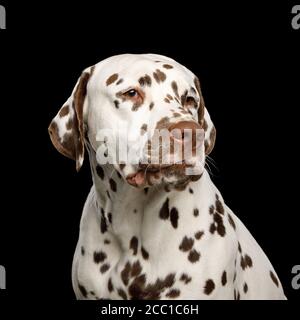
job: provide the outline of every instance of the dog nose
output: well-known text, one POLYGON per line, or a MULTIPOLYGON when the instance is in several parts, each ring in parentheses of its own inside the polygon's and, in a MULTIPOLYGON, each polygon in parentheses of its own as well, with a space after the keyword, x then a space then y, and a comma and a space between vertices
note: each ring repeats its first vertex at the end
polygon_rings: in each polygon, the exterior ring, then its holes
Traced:
POLYGON ((197 129, 202 130, 200 125, 196 122, 192 121, 181 121, 169 127, 169 131, 171 132, 171 138, 178 142, 181 142, 182 144, 191 143, 193 151, 196 148, 197 144, 197 129))

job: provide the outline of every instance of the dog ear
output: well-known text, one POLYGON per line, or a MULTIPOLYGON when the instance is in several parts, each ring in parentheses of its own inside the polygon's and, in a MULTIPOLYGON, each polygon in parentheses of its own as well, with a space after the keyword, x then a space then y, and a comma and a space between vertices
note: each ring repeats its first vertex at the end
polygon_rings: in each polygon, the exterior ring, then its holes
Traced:
POLYGON ((86 97, 87 95, 87 85, 91 76, 93 71, 93 67, 85 70, 77 82, 70 97, 61 108, 50 124, 48 130, 52 142, 56 149, 63 155, 76 161, 76 169, 78 172, 83 163, 84 157, 84 133, 83 112, 85 104, 87 101, 86 97))
POLYGON ((194 82, 197 90, 200 97, 200 99, 198 111, 198 121, 201 127, 204 129, 205 133, 205 153, 206 155, 210 154, 214 147, 216 136, 216 131, 215 127, 205 106, 205 104, 201 89, 199 78, 195 77, 194 82))

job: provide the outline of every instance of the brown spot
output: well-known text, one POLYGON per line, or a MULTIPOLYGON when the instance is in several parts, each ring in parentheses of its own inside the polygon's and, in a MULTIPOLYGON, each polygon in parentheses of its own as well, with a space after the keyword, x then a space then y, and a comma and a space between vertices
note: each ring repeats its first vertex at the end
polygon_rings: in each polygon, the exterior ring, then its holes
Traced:
POLYGON ((204 118, 203 123, 203 128, 205 132, 206 132, 208 128, 208 124, 206 120, 204 118))
POLYGON ((152 110, 154 106, 154 103, 152 101, 149 106, 149 109, 152 110))
POLYGON ((167 198, 164 203, 160 210, 159 215, 160 218, 164 220, 165 220, 169 218, 169 198, 167 198))
POLYGON ((121 288, 117 290, 117 291, 119 295, 123 300, 127 300, 127 296, 126 292, 122 289, 121 288))
POLYGON ((165 295, 170 298, 175 298, 179 296, 180 295, 180 291, 177 289, 172 289, 165 295))
POLYGON ((141 274, 142 269, 141 265, 139 261, 137 261, 133 263, 131 271, 131 277, 136 277, 141 274))
POLYGON ((180 278, 180 281, 182 281, 186 284, 187 284, 193 279, 186 274, 187 273, 183 273, 180 278))
POLYGON ((143 246, 141 249, 141 251, 142 255, 145 260, 148 260, 149 256, 149 254, 143 246))
POLYGON ((121 84, 124 80, 122 78, 118 80, 116 84, 117 85, 121 84))
POLYGON ((107 230, 107 226, 106 219, 104 215, 105 214, 101 214, 101 218, 100 225, 101 233, 105 233, 107 230))
POLYGON ((208 279, 210 280, 207 280, 205 285, 204 288, 204 292, 206 295, 210 295, 215 288, 215 285, 213 280, 212 279, 208 279))
POLYGON ((246 282, 245 281, 243 288, 244 293, 246 294, 248 291, 248 286, 246 282))
POLYGON ((128 261, 125 266, 121 272, 121 278, 124 284, 127 286, 129 282, 129 276, 131 269, 131 265, 128 261))
POLYGON ((188 258, 191 263, 194 263, 198 261, 200 257, 200 253, 195 250, 196 249, 192 249, 189 253, 188 258))
POLYGON ((140 85, 143 86, 148 86, 150 87, 152 82, 150 76, 148 75, 146 75, 142 77, 138 80, 140 85))
POLYGON ((104 178, 104 172, 103 168, 99 165, 97 165, 96 168, 97 175, 103 180, 104 178))
POLYGON ((142 125, 140 131, 141 129, 141 135, 144 135, 147 130, 147 124, 144 124, 142 125))
POLYGON ((107 264, 103 264, 100 268, 100 272, 102 273, 105 273, 110 267, 110 265, 106 263, 107 264))
POLYGON ((106 81, 106 85, 108 86, 114 82, 118 79, 118 74, 114 74, 110 76, 106 81))
POLYGON ((138 240, 136 236, 133 236, 130 241, 130 249, 134 250, 133 251, 134 256, 135 255, 137 254, 138 246, 138 240))
POLYGON ((143 95, 142 99, 139 100, 133 103, 131 110, 134 111, 136 111, 143 105, 144 97, 143 95))
POLYGON ((185 104, 188 92, 188 90, 185 90, 183 94, 181 95, 180 100, 182 105, 184 105, 185 104))
POLYGON ((148 186, 147 188, 144 188, 144 192, 146 196, 149 190, 148 186))
POLYGON ((114 100, 114 104, 117 109, 119 108, 119 106, 120 102, 118 100, 114 100))
POLYGON ((196 218, 199 214, 199 211, 196 207, 193 212, 193 214, 196 218))
POLYGON ((194 189, 189 188, 189 191, 192 195, 194 193, 193 190, 194 189))
MULTIPOLYGON (((74 126, 74 121, 71 117, 66 124, 66 129, 68 130, 72 130, 74 126)), ((68 134, 65 134, 64 137, 64 142, 66 139, 66 135, 68 138, 68 134)))
POLYGON ((227 274, 225 270, 222 274, 221 281, 222 285, 225 286, 227 282, 227 274))
POLYGON ((108 219, 110 224, 112 224, 112 213, 108 213, 108 219))
POLYGON ((120 169, 123 170, 126 165, 124 163, 120 163, 122 164, 119 164, 120 169))
POLYGON ((212 204, 209 208, 209 214, 213 214, 214 212, 214 207, 212 204))
POLYGON ((117 171, 116 172, 119 179, 123 179, 122 178, 121 174, 117 171))
POLYGON ((64 105, 66 106, 63 106, 59 112, 59 116, 62 117, 66 116, 69 112, 69 105, 64 105))
POLYGON ((217 198, 215 203, 216 211, 219 213, 223 215, 224 213, 224 208, 220 200, 217 198))
POLYGON ((111 199, 111 197, 109 191, 107 189, 106 193, 109 199, 111 199))
POLYGON ((196 235, 194 235, 197 240, 199 240, 203 237, 204 233, 204 231, 199 231, 194 234, 196 235))
POLYGON ((86 298, 87 296, 87 291, 83 285, 79 284, 78 283, 78 287, 82 295, 82 296, 86 298))
POLYGON ((240 242, 238 242, 238 250, 241 254, 242 251, 242 249, 240 243, 240 242))
POLYGON ((251 257, 246 254, 245 257, 246 267, 247 265, 250 269, 253 265, 251 257))
POLYGON ((245 254, 244 258, 242 255, 241 257, 240 264, 243 270, 245 270, 248 266, 250 269, 253 265, 251 257, 246 254, 245 254))
POLYGON ((234 272, 233 283, 234 283, 236 279, 237 274, 236 271, 234 272))
POLYGON ((95 263, 97 264, 104 261, 107 257, 106 253, 105 253, 101 251, 97 252, 95 250, 93 257, 95 263))
POLYGON ((117 190, 117 185, 115 181, 111 178, 110 178, 109 182, 111 190, 114 192, 118 191, 117 190))
POLYGON ((178 211, 174 206, 171 210, 170 214, 170 218, 172 226, 176 229, 178 226, 178 220, 179 216, 178 211))
POLYGON ((129 293, 132 299, 140 299, 144 298, 144 294, 143 293, 146 280, 145 274, 143 274, 135 278, 129 287, 129 293))
POLYGON ((225 227, 223 221, 222 215, 217 211, 214 212, 214 208, 212 205, 209 210, 210 214, 214 214, 213 215, 214 222, 213 222, 210 227, 210 231, 213 235, 214 234, 216 230, 218 234, 222 237, 224 237, 226 233, 225 227))
POLYGON ((104 240, 104 244, 110 244, 110 240, 106 239, 104 240))
POLYGON ((158 69, 156 69, 156 70, 153 74, 153 76, 157 83, 164 82, 166 78, 166 74, 158 69))
POLYGON ((175 117, 180 117, 182 115, 180 113, 174 112, 173 115, 175 117))
POLYGON ((172 89, 174 92, 176 97, 179 98, 178 87, 176 82, 174 81, 172 81, 171 85, 172 89))
POLYGON ((163 67, 166 69, 171 69, 174 67, 171 65, 167 64, 163 64, 163 67))
POLYGON ((179 244, 179 248, 180 250, 185 252, 191 250, 193 246, 194 242, 194 239, 193 238, 189 238, 186 236, 185 236, 182 241, 180 245, 179 244))
POLYGON ((273 272, 271 270, 270 272, 270 276, 272 280, 277 287, 279 287, 279 282, 277 278, 273 272))
POLYGON ((169 117, 162 117, 164 118, 160 118, 162 119, 158 121, 156 125, 156 129, 163 129, 167 127, 169 125, 170 121, 169 117))
POLYGON ((168 98, 164 98, 164 102, 169 103, 170 103, 169 99, 168 98))
POLYGON ((81 248, 81 255, 84 256, 85 254, 85 250, 83 246, 81 248))
POLYGON ((233 229, 236 230, 236 226, 234 221, 231 215, 229 213, 227 214, 228 216, 228 220, 233 229))
POLYGON ((170 100, 173 100, 173 97, 169 94, 167 94, 167 98, 170 100))
POLYGON ((145 287, 146 278, 144 274, 142 274, 134 279, 134 280, 129 287, 129 292, 133 300, 134 299, 141 299, 148 300, 150 299, 155 300, 160 298, 160 294, 164 289, 169 288, 174 284, 175 278, 175 274, 170 274, 166 276, 163 280, 159 278, 157 279, 155 283, 146 285, 145 287))
POLYGON ((114 289, 111 278, 109 278, 108 283, 108 288, 109 292, 112 292, 114 289))

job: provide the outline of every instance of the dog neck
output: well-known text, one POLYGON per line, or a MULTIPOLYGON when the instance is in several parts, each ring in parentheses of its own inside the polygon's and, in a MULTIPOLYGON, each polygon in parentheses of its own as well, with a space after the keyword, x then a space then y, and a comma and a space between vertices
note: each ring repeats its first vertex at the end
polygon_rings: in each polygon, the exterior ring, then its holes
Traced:
MULTIPOLYGON (((129 185, 114 168, 112 164, 107 164, 100 166, 97 163, 94 151, 89 153, 90 162, 95 191, 95 199, 101 233, 109 232, 117 241, 124 255, 131 254, 136 254, 137 250, 145 254, 144 244, 148 247, 154 244, 154 241, 159 243, 160 241, 169 242, 165 238, 168 234, 169 223, 165 223, 159 216, 165 202, 167 198, 172 199, 178 199, 182 193, 177 190, 168 190, 165 185, 161 184, 142 189, 136 188, 129 185), (153 210, 158 213, 154 216, 153 210), (153 207, 159 204, 157 208, 153 207)), ((190 183, 193 187, 201 185, 204 177, 199 180, 190 183)), ((185 223, 185 219, 182 219, 180 224, 185 223)), ((158 244, 155 248, 160 249, 158 244)), ((171 211, 171 207, 166 209, 171 211)), ((191 207, 194 204, 190 203, 191 207)))

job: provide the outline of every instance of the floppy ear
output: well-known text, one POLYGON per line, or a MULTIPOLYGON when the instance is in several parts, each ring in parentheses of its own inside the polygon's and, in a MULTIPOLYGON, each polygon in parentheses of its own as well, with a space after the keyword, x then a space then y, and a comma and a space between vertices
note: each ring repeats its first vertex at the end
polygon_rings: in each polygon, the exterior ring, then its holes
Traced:
POLYGON ((78 172, 83 163, 84 157, 84 135, 83 112, 84 106, 87 100, 86 98, 87 94, 87 85, 93 71, 93 67, 85 70, 82 74, 73 90, 72 94, 66 102, 61 108, 50 124, 48 130, 52 142, 56 149, 63 155, 76 161, 76 169, 78 172))
POLYGON ((201 127, 204 129, 205 133, 205 153, 206 155, 210 154, 214 147, 216 136, 216 130, 214 125, 206 108, 205 109, 205 104, 201 89, 199 78, 195 77, 194 82, 197 90, 200 97, 199 107, 198 110, 198 121, 201 127))

